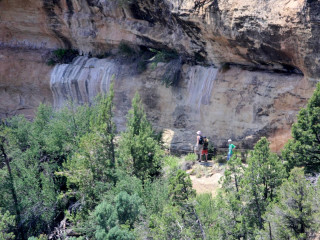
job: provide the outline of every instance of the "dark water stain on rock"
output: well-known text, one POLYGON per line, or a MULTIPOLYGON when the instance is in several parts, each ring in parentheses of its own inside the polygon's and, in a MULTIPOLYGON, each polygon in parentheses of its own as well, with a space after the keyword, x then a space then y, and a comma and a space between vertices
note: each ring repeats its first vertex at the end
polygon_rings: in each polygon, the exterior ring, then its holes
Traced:
POLYGON ((157 92, 155 88, 145 88, 147 89, 143 89, 143 91, 140 91, 141 97, 143 102, 149 110, 153 110, 151 111, 157 110, 160 97, 157 92))
POLYGON ((174 127, 179 129, 179 128, 183 129, 187 127, 187 116, 184 114, 182 114, 178 116, 174 122, 174 127))
POLYGON ((60 20, 56 14, 54 9, 56 5, 61 11, 62 9, 60 0, 42 0, 43 4, 43 8, 48 18, 48 26, 49 28, 59 40, 63 43, 65 48, 71 49, 72 48, 72 44, 70 40, 61 33, 61 25, 64 24, 60 22, 60 20))
POLYGON ((75 90, 77 98, 77 103, 82 104, 84 103, 82 102, 84 102, 82 98, 80 89, 78 83, 79 82, 75 79, 71 81, 71 86, 73 86, 75 90))
POLYGON ((71 19, 74 12, 74 8, 73 5, 72 0, 66 0, 66 2, 68 9, 67 16, 68 14, 68 25, 70 28, 71 24, 71 19))
POLYGON ((312 49, 312 54, 310 55, 306 55, 304 59, 305 61, 305 65, 308 66, 314 66, 310 68, 310 75, 313 77, 317 77, 317 79, 320 75, 320 64, 314 64, 317 62, 320 55, 320 37, 319 39, 320 33, 320 1, 318 0, 308 0, 307 3, 307 7, 306 11, 308 14, 310 19, 311 27, 311 32, 312 36, 308 39, 307 43, 309 49, 312 49))

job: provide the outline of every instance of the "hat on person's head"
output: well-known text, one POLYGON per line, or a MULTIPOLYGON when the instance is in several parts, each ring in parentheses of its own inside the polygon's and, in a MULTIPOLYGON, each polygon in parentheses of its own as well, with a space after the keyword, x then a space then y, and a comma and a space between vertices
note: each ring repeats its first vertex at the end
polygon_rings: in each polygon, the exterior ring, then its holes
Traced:
POLYGON ((233 140, 229 139, 228 142, 231 142, 233 140))
POLYGON ((201 135, 201 131, 197 131, 197 134, 200 135, 201 135))

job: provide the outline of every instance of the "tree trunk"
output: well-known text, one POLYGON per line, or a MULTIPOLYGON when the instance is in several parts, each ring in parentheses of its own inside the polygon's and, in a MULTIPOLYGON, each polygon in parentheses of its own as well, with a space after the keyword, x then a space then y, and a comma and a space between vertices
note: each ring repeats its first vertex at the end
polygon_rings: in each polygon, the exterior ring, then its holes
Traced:
POLYGON ((272 235, 271 226, 270 222, 268 222, 269 230, 269 236, 270 240, 272 240, 272 235))
POLYGON ((193 212, 197 220, 196 220, 198 224, 202 234, 203 239, 205 240, 206 238, 205 231, 204 233, 203 227, 199 218, 193 206, 192 208, 193 212))
POLYGON ((8 170, 10 184, 10 188, 12 196, 14 202, 14 206, 16 213, 16 219, 17 235, 20 236, 21 239, 24 239, 24 236, 22 227, 20 225, 21 219, 21 215, 19 207, 18 202, 16 191, 14 186, 14 182, 12 173, 10 165, 10 161, 8 157, 4 148, 5 139, 3 138, 0 145, 0 150, 3 157, 8 170))

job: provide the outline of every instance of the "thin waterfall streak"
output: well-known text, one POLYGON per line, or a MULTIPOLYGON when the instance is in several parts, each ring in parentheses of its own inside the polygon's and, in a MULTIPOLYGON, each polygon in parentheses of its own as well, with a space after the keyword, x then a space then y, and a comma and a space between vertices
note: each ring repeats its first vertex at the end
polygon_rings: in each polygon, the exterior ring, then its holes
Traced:
POLYGON ((193 105, 196 109, 196 110, 200 112, 201 105, 208 105, 210 102, 210 100, 214 83, 218 70, 218 69, 212 67, 208 67, 196 66, 190 69, 188 76, 188 93, 187 104, 192 107, 193 105))
POLYGON ((215 78, 216 78, 217 73, 217 69, 212 68, 208 73, 206 79, 206 84, 204 88, 204 95, 202 97, 202 102, 204 105, 208 105, 210 102, 211 94, 215 78))
POLYGON ((97 94, 101 92, 107 93, 109 90, 111 81, 113 75, 117 75, 118 71, 118 67, 113 63, 105 59, 101 59, 82 57, 77 57, 71 64, 62 64, 56 65, 51 74, 50 87, 53 93, 54 101, 54 106, 58 108, 63 106, 70 98, 76 103, 81 104, 88 102, 92 102, 97 94))

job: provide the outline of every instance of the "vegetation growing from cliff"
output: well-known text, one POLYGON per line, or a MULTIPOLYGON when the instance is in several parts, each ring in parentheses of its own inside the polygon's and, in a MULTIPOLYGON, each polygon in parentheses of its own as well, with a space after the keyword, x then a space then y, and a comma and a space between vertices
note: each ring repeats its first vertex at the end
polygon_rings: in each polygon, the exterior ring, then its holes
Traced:
POLYGON ((118 47, 118 50, 120 54, 126 57, 131 57, 136 54, 138 53, 127 43, 123 41, 121 41, 118 47))
POLYGON ((170 64, 165 72, 162 77, 162 84, 163 84, 167 87, 172 86, 177 84, 180 79, 181 70, 182 62, 181 58, 176 51, 162 50, 151 49, 149 50, 155 54, 150 60, 152 69, 153 68, 157 68, 158 63, 162 62, 166 63, 170 62, 170 64))
POLYGON ((63 109, 56 111, 46 105, 40 105, 33 123, 20 116, 8 119, 0 124, 0 150, 1 154, 0 175, 0 239, 44 239, 48 238, 65 239, 214 239, 311 239, 319 229, 320 185, 313 185, 307 180, 302 169, 294 166, 303 166, 314 171, 318 168, 317 162, 310 161, 316 151, 317 132, 319 85, 307 107, 300 112, 297 125, 293 128, 294 134, 293 143, 300 143, 286 148, 283 160, 269 151, 269 143, 266 138, 260 139, 248 156, 244 165, 236 153, 227 164, 220 191, 216 197, 207 194, 198 196, 193 189, 189 175, 181 169, 179 158, 165 155, 159 139, 147 118, 138 94, 132 99, 132 107, 127 116, 127 130, 117 138, 113 115, 113 85, 107 96, 99 96, 92 106, 75 106, 71 103, 63 109), (293 154, 301 154, 296 158, 287 152, 291 149, 293 154))
POLYGON ((131 46, 125 42, 121 42, 118 47, 118 50, 120 57, 124 57, 126 60, 135 61, 137 62, 137 72, 140 73, 144 72, 147 68, 147 65, 150 64, 151 68, 155 69, 160 62, 165 63, 171 63, 168 64, 164 73, 161 78, 161 82, 167 87, 169 87, 177 84, 180 79, 181 68, 182 64, 182 60, 178 53, 174 50, 163 49, 145 48, 141 48, 140 51, 137 51, 131 46))
POLYGON ((52 51, 50 54, 50 56, 47 62, 48 65, 51 66, 58 64, 66 64, 72 62, 73 59, 79 55, 78 51, 73 49, 59 49, 52 51))

